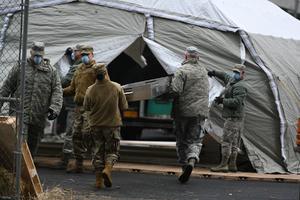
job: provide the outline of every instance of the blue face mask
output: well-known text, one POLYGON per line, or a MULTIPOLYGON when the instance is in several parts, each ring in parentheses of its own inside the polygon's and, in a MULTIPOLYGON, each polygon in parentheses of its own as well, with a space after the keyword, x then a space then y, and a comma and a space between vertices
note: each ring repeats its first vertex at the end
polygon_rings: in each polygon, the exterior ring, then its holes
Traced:
POLYGON ((75 60, 75 56, 74 51, 71 55, 71 59, 74 61, 75 60))
POLYGON ((241 78, 240 73, 236 72, 231 72, 233 73, 230 73, 231 78, 237 81, 241 80, 241 78))
POLYGON ((39 65, 42 61, 42 57, 37 55, 33 57, 33 60, 36 65, 39 65))
POLYGON ((88 56, 89 55, 84 55, 82 58, 82 62, 85 64, 89 64, 90 60, 88 56))

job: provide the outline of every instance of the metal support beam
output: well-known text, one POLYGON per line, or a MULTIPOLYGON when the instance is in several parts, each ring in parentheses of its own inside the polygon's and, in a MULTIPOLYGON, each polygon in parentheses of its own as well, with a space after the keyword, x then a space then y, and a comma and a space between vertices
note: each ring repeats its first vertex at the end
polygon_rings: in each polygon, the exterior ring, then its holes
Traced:
POLYGON ((295 4, 294 17, 298 18, 297 17, 299 4, 299 0, 295 0, 295 4))
POLYGON ((21 68, 20 80, 21 92, 20 101, 18 105, 17 118, 18 116, 18 129, 16 150, 15 154, 16 160, 16 200, 20 200, 20 193, 21 173, 22 165, 21 167, 22 156, 22 152, 21 148, 23 141, 23 128, 24 124, 23 121, 24 107, 25 85, 25 71, 27 47, 28 26, 29 4, 29 0, 25 0, 25 4, 23 0, 22 3, 22 11, 23 9, 22 17, 23 15, 21 34, 21 39, 22 44, 19 46, 23 48, 22 49, 21 68))

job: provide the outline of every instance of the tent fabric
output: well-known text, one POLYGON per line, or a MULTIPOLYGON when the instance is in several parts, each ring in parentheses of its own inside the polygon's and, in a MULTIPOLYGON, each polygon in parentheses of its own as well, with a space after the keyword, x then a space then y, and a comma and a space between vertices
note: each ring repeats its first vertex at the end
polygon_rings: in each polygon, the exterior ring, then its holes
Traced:
MULTIPOLYGON (((230 71, 232 65, 236 63, 243 63, 247 66, 246 79, 249 94, 246 101, 246 112, 244 133, 242 138, 251 163, 258 172, 267 173, 299 173, 299 153, 294 152, 296 123, 300 111, 299 98, 299 43, 300 23, 282 11, 270 2, 262 0, 247 1, 243 0, 201 0, 197 1, 179 0, 170 1, 154 0, 145 1, 137 0, 92 0, 82 1, 60 0, 40 2, 33 0, 30 12, 29 41, 40 40, 46 42, 46 54, 53 64, 60 59, 66 48, 80 43, 93 45, 95 50, 95 57, 98 62, 109 63, 123 51, 140 64, 145 62, 139 54, 142 50, 141 41, 147 45, 168 74, 172 74, 180 64, 185 48, 191 45, 197 46, 200 50, 200 60, 207 69, 230 71), (252 11, 251 16, 243 15, 252 11), (263 10, 257 8, 264 6, 263 10)), ((222 136, 223 120, 220 115, 222 107, 212 106, 210 114, 211 128, 218 136, 222 136)), ((219 85, 214 92, 219 93, 222 89, 218 80, 214 79, 209 81, 214 86, 219 85)), ((9 28, 7 32, 0 37, 11 37, 11 33, 9 28)), ((1 17, 3 20, 7 13, 1 12, 1 17)))
MULTIPOLYGON (((247 77, 248 92, 245 123, 245 132, 243 136, 243 140, 248 150, 248 154, 254 158, 261 160, 266 160, 267 164, 256 164, 257 171, 267 173, 284 172, 281 166, 282 162, 280 146, 280 141, 279 120, 276 108, 270 88, 268 79, 262 71, 254 62, 248 53, 246 57, 247 77), (270 132, 271 129, 275 131, 270 132), (261 133, 264 133, 262 137, 261 133)), ((183 51, 185 47, 194 44, 200 47, 200 61, 209 69, 230 71, 232 64, 240 62, 240 51, 239 47, 240 43, 237 33, 224 33, 199 27, 194 27, 183 23, 170 21, 163 19, 155 19, 155 26, 156 41, 179 55, 183 55, 183 51), (176 27, 176 31, 174 35, 174 27, 176 27), (186 38, 184 41, 182 38, 186 38)), ((211 117, 215 124, 221 127, 224 125, 220 115, 221 107, 211 108, 211 117)))
POLYGON ((259 55, 267 66, 272 66, 272 71, 276 79, 276 83, 278 87, 279 96, 285 119, 285 126, 287 130, 283 130, 285 134, 281 135, 282 150, 287 160, 294 160, 294 162, 287 162, 287 167, 290 171, 297 162, 298 166, 300 163, 300 156, 292 151, 293 147, 291 144, 296 144, 296 122, 300 115, 300 70, 296 68, 299 66, 300 60, 300 41, 281 39, 276 38, 272 37, 268 37, 259 35, 253 35, 252 38, 254 46, 257 51, 259 55), (275 51, 279 48, 282 51, 275 51), (285 52, 284 54, 281 52, 285 52))
POLYGON ((95 58, 101 62, 109 62, 126 48, 139 37, 144 33, 145 27, 145 19, 143 15, 129 13, 114 9, 83 3, 71 3, 69 4, 65 4, 31 10, 30 13, 29 36, 28 41, 43 40, 46 45, 46 54, 50 57, 52 62, 55 63, 68 46, 73 46, 79 43, 90 44, 94 46, 95 58), (69 18, 71 15, 72 19, 69 18))
POLYGON ((119 0, 115 1, 107 0, 88 0, 88 2, 110 6, 112 1, 115 6, 125 6, 127 5, 131 8, 122 8, 135 11, 146 9, 150 14, 154 16, 158 13, 163 13, 181 16, 187 16, 188 19, 198 18, 204 20, 234 27, 238 27, 248 32, 253 33, 291 39, 300 39, 300 33, 298 20, 294 18, 287 13, 283 12, 278 6, 266 0, 254 0, 250 1, 244 0, 199 0, 195 1, 183 0, 164 1, 158 0, 149 0, 145 1, 141 0, 119 0), (274 26, 271 22, 275 22, 281 26, 274 26))

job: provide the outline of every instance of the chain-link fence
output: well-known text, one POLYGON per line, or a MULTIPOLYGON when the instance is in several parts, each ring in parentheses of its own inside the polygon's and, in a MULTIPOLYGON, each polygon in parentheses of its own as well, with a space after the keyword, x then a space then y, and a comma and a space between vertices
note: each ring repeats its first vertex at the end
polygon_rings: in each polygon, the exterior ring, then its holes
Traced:
POLYGON ((20 134, 23 127, 23 104, 24 84, 24 75, 26 56, 27 30, 28 6, 28 0, 0 0, 0 105, 1 107, 0 120, 0 199, 20 199, 22 195, 23 190, 21 178, 21 154, 22 134, 20 134), (17 73, 15 69, 18 69, 17 73))

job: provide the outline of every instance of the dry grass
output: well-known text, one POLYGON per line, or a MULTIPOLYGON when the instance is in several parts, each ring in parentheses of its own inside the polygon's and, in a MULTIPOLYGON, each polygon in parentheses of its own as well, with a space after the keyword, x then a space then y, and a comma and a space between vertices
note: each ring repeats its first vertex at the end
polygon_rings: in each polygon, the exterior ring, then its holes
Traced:
POLYGON ((5 168, 1 167, 0 168, 0 196, 9 196, 13 194, 14 194, 14 189, 15 187, 14 182, 14 178, 13 174, 8 172, 5 168))
POLYGON ((38 200, 36 199, 40 200, 72 200, 74 199, 73 192, 70 190, 65 190, 59 187, 55 187, 50 190, 45 190, 41 195, 40 193, 39 197, 35 199, 38 200))

